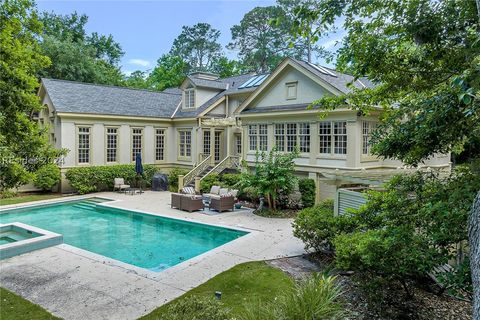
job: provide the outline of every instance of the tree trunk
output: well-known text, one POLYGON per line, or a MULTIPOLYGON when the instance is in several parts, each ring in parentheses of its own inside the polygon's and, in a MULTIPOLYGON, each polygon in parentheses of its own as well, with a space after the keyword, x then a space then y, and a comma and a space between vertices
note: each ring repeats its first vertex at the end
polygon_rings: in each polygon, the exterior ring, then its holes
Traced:
POLYGON ((480 320, 480 191, 479 191, 474 202, 470 215, 469 220, 469 231, 470 261, 470 265, 472 277, 473 291, 473 320, 480 320))

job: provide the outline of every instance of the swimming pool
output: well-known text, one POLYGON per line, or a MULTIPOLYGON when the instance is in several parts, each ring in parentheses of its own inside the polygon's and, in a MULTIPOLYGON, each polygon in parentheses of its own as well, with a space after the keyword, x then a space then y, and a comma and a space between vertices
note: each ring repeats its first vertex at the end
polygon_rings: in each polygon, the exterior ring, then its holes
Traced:
POLYGON ((63 235, 64 243, 133 265, 153 271, 158 272, 201 254, 238 238, 248 233, 242 231, 145 214, 133 211, 107 207, 97 204, 106 200, 98 198, 92 198, 84 200, 1 211, 0 216, 0 224, 12 222, 20 222, 63 235))

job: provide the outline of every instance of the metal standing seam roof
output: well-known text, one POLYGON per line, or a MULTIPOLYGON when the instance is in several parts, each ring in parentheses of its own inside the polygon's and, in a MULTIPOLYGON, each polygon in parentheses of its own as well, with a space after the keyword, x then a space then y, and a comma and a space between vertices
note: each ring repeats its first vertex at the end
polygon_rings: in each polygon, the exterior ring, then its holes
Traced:
POLYGON ((120 115, 146 117, 170 118, 176 108, 181 100, 181 94, 176 93, 160 92, 112 86, 92 84, 62 80, 46 79, 41 80, 57 112, 76 113, 102 114, 107 115, 120 115))

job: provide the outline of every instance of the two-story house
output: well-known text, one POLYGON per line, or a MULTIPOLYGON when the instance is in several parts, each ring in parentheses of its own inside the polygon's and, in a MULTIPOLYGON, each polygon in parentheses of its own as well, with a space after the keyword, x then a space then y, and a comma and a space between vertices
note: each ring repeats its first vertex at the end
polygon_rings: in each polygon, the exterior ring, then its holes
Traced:
MULTIPOLYGON (((352 76, 340 73, 332 69, 297 60, 287 58, 270 74, 257 75, 251 74, 223 78, 207 73, 195 73, 186 77, 181 86, 160 92, 48 79, 43 79, 39 93, 45 108, 38 121, 50 124, 51 140, 57 147, 70 149, 62 166, 62 173, 74 166, 103 165, 133 163, 136 153, 142 153, 143 163, 154 164, 165 170, 177 167, 192 169, 190 173, 181 178, 180 185, 197 184, 206 174, 237 166, 241 158, 253 165, 256 151, 267 151, 275 146, 280 151, 292 151, 297 145, 301 154, 296 161, 296 174, 314 179, 317 185, 317 199, 332 198, 336 189, 343 184, 379 184, 404 167, 400 161, 378 159, 370 154, 369 136, 378 119, 374 111, 367 117, 349 109, 336 109, 320 118, 318 109, 308 107, 311 102, 328 95, 341 95, 350 91, 351 85, 361 89, 373 85, 366 79, 354 80, 352 76)), ((425 162, 424 166, 449 169, 450 165, 449 155, 439 155, 425 162)), ((62 190, 69 190, 68 181, 62 181, 62 190)))

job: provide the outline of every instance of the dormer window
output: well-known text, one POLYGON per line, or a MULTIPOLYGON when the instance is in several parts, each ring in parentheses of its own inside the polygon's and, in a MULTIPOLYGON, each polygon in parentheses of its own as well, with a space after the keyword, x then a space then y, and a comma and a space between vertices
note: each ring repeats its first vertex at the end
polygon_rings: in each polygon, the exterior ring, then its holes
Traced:
POLYGON ((193 88, 189 89, 186 89, 185 92, 184 108, 187 109, 195 108, 195 92, 193 88))

